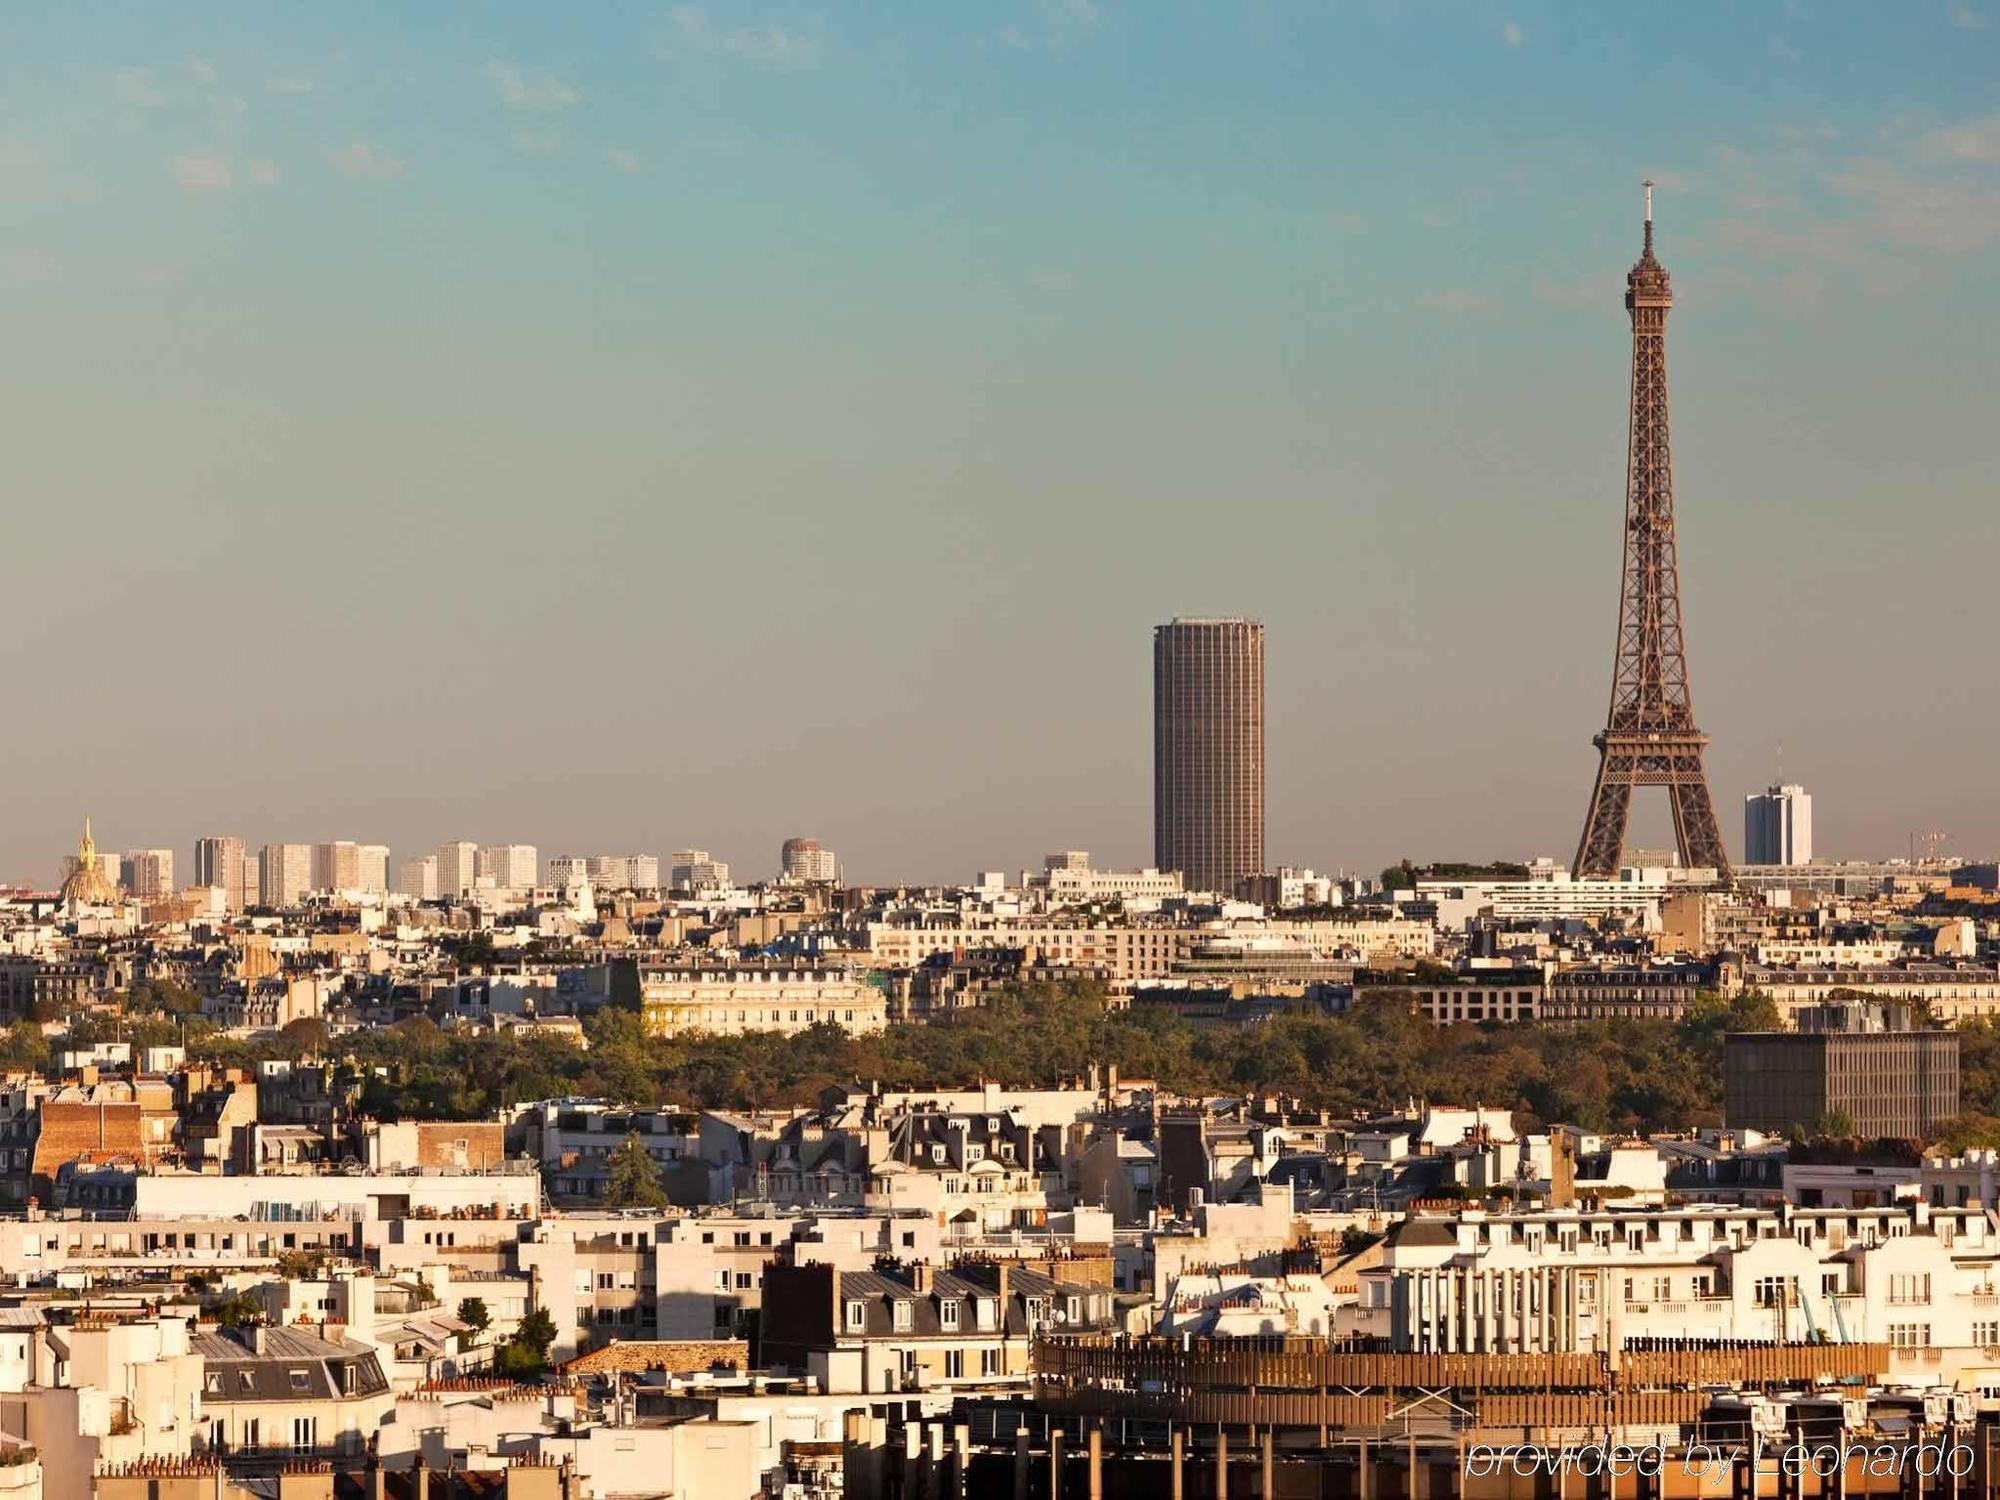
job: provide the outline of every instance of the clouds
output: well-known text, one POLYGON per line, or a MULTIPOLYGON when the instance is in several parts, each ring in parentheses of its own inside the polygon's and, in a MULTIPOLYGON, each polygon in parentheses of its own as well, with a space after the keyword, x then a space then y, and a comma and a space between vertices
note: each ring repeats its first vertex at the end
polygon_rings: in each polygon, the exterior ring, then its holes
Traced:
POLYGON ((484 71, 504 105, 511 110, 533 113, 557 113, 574 107, 581 102, 581 95, 576 89, 550 73, 531 73, 504 62, 495 60, 487 62, 484 71))
POLYGON ((363 141, 356 141, 344 146, 327 148, 324 153, 326 161, 339 173, 350 180, 385 181, 397 179, 403 175, 404 165, 401 160, 363 141))
POLYGON ((1733 214, 1715 224, 1717 242, 1798 292, 1792 303, 1805 308, 1839 276, 1877 294, 1896 292, 1921 274, 1922 259, 1978 255, 2000 241, 2000 114, 1922 127, 1891 125, 1866 152, 1833 159, 1827 150, 1840 133, 1831 129, 1779 132, 1786 146, 1774 155, 1718 153, 1733 214))
POLYGON ((1525 43, 1525 32, 1517 22, 1509 21, 1500 26, 1500 35, 1503 42, 1508 48, 1519 48, 1525 43))
MULTIPOLYGON (((202 193, 227 191, 237 184, 238 178, 230 160, 220 154, 204 152, 178 155, 170 163, 170 175, 178 185, 189 192, 202 193)), ((265 158, 257 158, 247 162, 241 180, 253 189, 275 186, 282 174, 275 162, 265 158)))
POLYGON ((1948 18, 1953 26, 1963 30, 1977 31, 1986 29, 1987 21, 1985 15, 1966 4, 1956 3, 1948 7, 1948 18))
POLYGON ((681 5, 671 11, 674 45, 703 54, 721 56, 775 71, 802 71, 816 68, 820 62, 818 41, 774 23, 739 27, 718 27, 700 5, 681 5))
POLYGON ((213 155, 191 154, 176 157, 172 164, 172 177, 183 188, 197 192, 217 191, 229 188, 233 182, 229 163, 213 155))
POLYGON ((1064 51, 1088 41, 1104 25, 1104 14, 1094 0, 1033 0, 1031 24, 1009 26, 1001 32, 1001 39, 1006 45, 1023 50, 1064 51))
POLYGON ((640 165, 639 158, 631 149, 620 147, 613 147, 606 150, 606 159, 611 165, 624 172, 636 172, 640 165))
POLYGON ((2000 113, 1948 126, 1928 132, 1920 141, 1920 148, 1930 159, 1983 164, 2000 164, 2000 113))

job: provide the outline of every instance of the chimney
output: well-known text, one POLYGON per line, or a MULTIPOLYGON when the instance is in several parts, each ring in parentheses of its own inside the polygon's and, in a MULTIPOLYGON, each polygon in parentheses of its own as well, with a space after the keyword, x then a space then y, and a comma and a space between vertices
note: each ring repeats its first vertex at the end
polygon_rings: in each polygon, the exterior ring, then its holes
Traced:
POLYGON ((1010 1289, 1010 1267, 1007 1261, 1003 1259, 995 1262, 996 1295, 998 1300, 997 1321, 1000 1328, 1004 1330, 1009 1309, 1010 1289))
POLYGON ((910 1268, 910 1278, 913 1289, 920 1295, 927 1295, 931 1292, 933 1283, 931 1266, 928 1261, 919 1259, 913 1262, 910 1268))

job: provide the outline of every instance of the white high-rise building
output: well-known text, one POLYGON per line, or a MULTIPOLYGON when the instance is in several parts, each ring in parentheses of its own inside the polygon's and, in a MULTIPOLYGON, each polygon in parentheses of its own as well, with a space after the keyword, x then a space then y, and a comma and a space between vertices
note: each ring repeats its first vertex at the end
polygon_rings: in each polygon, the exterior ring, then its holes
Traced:
POLYGON ((141 899, 157 899, 174 894, 174 857, 172 849, 152 848, 128 851, 121 860, 121 883, 130 894, 141 899))
MULTIPOLYGON (((622 865, 622 875, 617 885, 607 887, 599 880, 600 889, 629 889, 635 891, 657 891, 660 886, 660 859, 654 855, 634 854, 607 857, 607 865, 613 864, 622 865)), ((607 877, 615 872, 607 868, 607 877)))
POLYGON ((359 848, 360 889, 368 892, 385 893, 389 890, 390 849, 386 846, 375 845, 364 845, 359 848))
POLYGON ((312 887, 313 867, 313 846, 304 844, 266 844, 259 853, 262 902, 271 906, 286 907, 298 904, 312 887))
POLYGON ((673 889, 691 891, 728 888, 730 882, 729 868, 726 862, 713 859, 708 851, 700 849, 684 849, 673 853, 670 858, 670 882, 673 889))
POLYGON ((439 898, 438 856, 434 854, 405 859, 399 868, 397 889, 400 894, 419 901, 433 901, 439 898))
POLYGON ((1745 797, 1744 863, 1752 865, 1804 865, 1812 859, 1812 818, 1811 797, 1801 785, 1773 785, 1763 792, 1745 797))
POLYGON ((817 840, 795 837, 785 841, 781 849, 782 879, 788 883, 836 883, 839 878, 838 860, 833 851, 824 848, 817 840))
POLYGON ((463 895, 475 885, 478 874, 477 861, 478 847, 471 842, 459 841, 441 844, 436 853, 437 866, 436 875, 438 896, 442 899, 453 900, 463 895))
POLYGON ((659 888, 660 863, 657 856, 636 854, 615 855, 565 856, 551 857, 546 874, 547 886, 559 890, 573 889, 586 878, 595 892, 636 891, 653 891, 659 888))
POLYGON ((481 882, 490 881, 494 889, 502 890, 533 890, 538 880, 538 852, 535 846, 522 844, 484 846, 477 851, 476 875, 481 882))
POLYGON ((354 891, 362 888, 361 846, 351 841, 335 841, 312 846, 311 881, 314 891, 354 891))

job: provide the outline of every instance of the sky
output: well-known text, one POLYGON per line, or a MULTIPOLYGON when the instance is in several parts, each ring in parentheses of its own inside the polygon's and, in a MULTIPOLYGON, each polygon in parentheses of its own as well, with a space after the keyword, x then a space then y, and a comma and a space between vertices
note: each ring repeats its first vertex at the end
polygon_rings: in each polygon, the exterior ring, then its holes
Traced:
MULTIPOLYGON (((1725 836, 1740 850, 1742 795, 1782 776, 1811 790, 1821 854, 1897 856, 1921 830, 1968 857, 2000 851, 1992 624, 2000 223, 2000 3, 1583 4, 1077 0, 274 6, 17 8, 0 20, 0 392, 3 402, 0 878, 47 885, 88 811, 104 848, 352 838, 411 854, 458 837, 566 852, 708 848, 751 877, 773 872, 786 835, 819 837, 858 882, 959 879, 1081 846, 1104 868, 1150 863, 1151 627, 1178 614, 1247 613, 1266 622, 1270 860, 1371 873, 1392 860, 1570 857, 1594 770, 1615 629, 1629 333, 1620 301, 1648 175, 1677 300, 1669 331, 1683 584, 1695 702, 1725 836)), ((1634 841, 1666 839, 1664 801, 1641 794, 1634 841)))

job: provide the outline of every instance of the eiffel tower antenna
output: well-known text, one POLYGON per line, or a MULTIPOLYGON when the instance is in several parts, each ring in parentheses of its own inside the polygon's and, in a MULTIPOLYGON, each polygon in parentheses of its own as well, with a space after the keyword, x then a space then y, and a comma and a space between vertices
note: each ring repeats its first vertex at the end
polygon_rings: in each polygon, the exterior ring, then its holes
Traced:
POLYGON ((1668 790, 1680 863, 1687 868, 1713 868, 1724 882, 1732 877, 1705 776, 1703 753, 1709 739, 1695 727, 1680 605, 1665 341, 1666 318, 1673 301, 1668 273, 1655 256, 1651 180, 1646 181, 1642 256, 1629 272, 1625 299, 1633 336, 1627 484, 1619 619, 1610 705, 1605 729, 1592 740, 1600 752, 1600 765, 1573 868, 1576 878, 1611 878, 1622 864, 1632 788, 1659 785, 1668 790))

